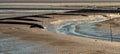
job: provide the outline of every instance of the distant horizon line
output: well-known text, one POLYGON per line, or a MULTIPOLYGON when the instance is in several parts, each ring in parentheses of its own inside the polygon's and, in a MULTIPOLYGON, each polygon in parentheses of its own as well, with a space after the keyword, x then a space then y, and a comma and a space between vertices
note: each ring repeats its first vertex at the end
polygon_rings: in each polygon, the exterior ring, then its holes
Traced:
POLYGON ((96 3, 107 2, 120 2, 120 1, 2 1, 4 2, 0 2, 1 3, 91 3, 98 2, 96 3))

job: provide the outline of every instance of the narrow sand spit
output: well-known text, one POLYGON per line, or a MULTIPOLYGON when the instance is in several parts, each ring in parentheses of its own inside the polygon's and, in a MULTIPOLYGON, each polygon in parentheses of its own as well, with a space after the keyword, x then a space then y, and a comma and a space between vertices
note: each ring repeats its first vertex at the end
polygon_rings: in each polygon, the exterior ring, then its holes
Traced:
MULTIPOLYGON (((12 24, 0 24, 0 33, 2 34, 6 34, 4 35, 0 35, 0 53, 3 54, 1 53, 6 54, 4 53, 13 54, 18 54, 16 53, 23 54, 120 54, 120 43, 118 42, 114 42, 99 40, 92 39, 79 37, 73 36, 72 35, 58 34, 50 32, 49 33, 46 29, 42 29, 35 27, 37 28, 30 28, 30 25, 26 25, 12 24)), ((80 16, 82 15, 76 16, 61 16, 57 15, 59 16, 51 15, 55 17, 53 18, 43 18, 35 17, 37 18, 31 17, 26 17, 29 18, 34 19, 42 21, 43 22, 38 22, 28 21, 32 23, 36 23, 43 24, 45 26, 49 24, 54 26, 52 27, 55 28, 56 28, 63 23, 67 22, 76 21, 79 19, 85 20, 91 18, 91 20, 96 18, 94 17, 99 17, 106 18, 100 15, 95 15, 97 16, 92 15, 88 16, 80 16), (66 22, 63 22, 64 21, 66 22)), ((8 21, 16 21, 14 20, 0 20, 1 21, 7 22, 8 21)), ((112 14, 111 13, 111 17, 118 16, 120 15, 112 14)), ((26 21, 18 20, 17 22, 28 22, 26 21)))

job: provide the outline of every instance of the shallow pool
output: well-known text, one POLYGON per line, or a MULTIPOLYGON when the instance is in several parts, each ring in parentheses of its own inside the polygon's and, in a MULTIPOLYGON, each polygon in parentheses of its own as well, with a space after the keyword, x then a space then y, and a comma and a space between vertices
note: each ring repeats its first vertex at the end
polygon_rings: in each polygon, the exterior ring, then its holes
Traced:
MULTIPOLYGON (((111 35, 109 31, 111 31, 109 29, 107 30, 108 32, 96 29, 96 28, 99 26, 95 24, 97 23, 93 23, 87 22, 89 23, 83 23, 76 22, 72 23, 69 23, 62 25, 57 29, 56 30, 57 33, 66 34, 74 35, 77 36, 89 38, 96 39, 107 40, 111 40, 111 35)), ((113 41, 120 41, 120 35, 116 35, 112 37, 114 38, 113 41)))

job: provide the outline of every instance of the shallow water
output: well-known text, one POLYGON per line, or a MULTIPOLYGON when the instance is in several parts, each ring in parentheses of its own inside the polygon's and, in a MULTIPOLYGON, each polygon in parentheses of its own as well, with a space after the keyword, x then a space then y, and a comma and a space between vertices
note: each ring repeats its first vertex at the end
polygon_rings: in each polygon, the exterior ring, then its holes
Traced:
MULTIPOLYGON (((106 40, 110 40, 111 39, 110 32, 106 32, 101 30, 96 29, 98 26, 94 23, 88 23, 90 22, 86 23, 83 23, 81 24, 77 22, 73 22, 75 23, 69 23, 64 25, 60 25, 62 26, 60 27, 55 31, 58 33, 64 34, 68 34, 77 36, 89 38, 96 39, 106 40)), ((119 39, 120 37, 120 35, 113 36, 114 40, 113 41, 120 41, 119 39)), ((109 30, 108 29, 108 31, 109 31, 109 30)))
MULTIPOLYGON (((111 40, 111 36, 110 31, 108 26, 107 32, 102 30, 97 29, 97 27, 98 27, 100 26, 96 24, 98 23, 109 19, 103 18, 96 18, 92 20, 84 20, 80 21, 68 22, 61 25, 59 25, 61 26, 56 29, 51 29, 52 27, 52 25, 50 26, 51 25, 47 26, 48 31, 55 32, 56 33, 65 34, 74 35, 80 37, 84 37, 89 38, 102 40, 106 40, 110 41, 111 40)), ((113 41, 115 41, 120 42, 120 34, 116 34, 118 35, 114 35, 113 38, 114 38, 113 41)))

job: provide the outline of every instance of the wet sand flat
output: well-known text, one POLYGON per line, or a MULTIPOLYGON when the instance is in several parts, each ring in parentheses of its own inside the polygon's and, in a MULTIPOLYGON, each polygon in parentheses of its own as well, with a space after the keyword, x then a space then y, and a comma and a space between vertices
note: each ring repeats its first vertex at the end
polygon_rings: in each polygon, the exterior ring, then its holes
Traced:
MULTIPOLYGON (((4 53, 13 53, 15 52, 14 51, 14 49, 20 49, 22 50, 17 50, 19 51, 14 53, 17 53, 20 53, 21 54, 21 53, 23 50, 21 49, 23 47, 27 47, 29 48, 24 48, 26 49, 30 49, 24 52, 25 53, 31 54, 33 53, 37 54, 41 53, 46 54, 51 54, 49 53, 54 54, 109 54, 107 53, 112 54, 119 54, 120 52, 119 53, 120 48, 120 44, 117 42, 113 42, 98 40, 97 41, 93 39, 78 37, 70 35, 61 34, 57 34, 55 33, 49 32, 46 30, 38 28, 30 28, 30 26, 28 25, 23 25, 15 24, 17 25, 11 24, 0 24, 0 29, 1 33, 6 34, 9 36, 4 36, 0 35, 2 41, 4 41, 3 39, 7 39, 7 38, 9 39, 10 37, 10 40, 6 41, 8 45, 9 43, 13 42, 11 43, 15 43, 12 45, 16 45, 16 47, 14 48, 13 49, 9 47, 13 47, 15 46, 6 47, 6 45, 1 47, 2 48, 7 47, 5 48, 13 51, 11 52, 7 51, 3 49, 1 50, 3 54, 4 53), (13 41, 14 40, 16 40, 16 41, 15 42, 11 41, 11 38, 13 37, 13 41), (45 45, 44 46, 43 45, 41 49, 41 44, 45 45), (15 44, 19 44, 20 44, 19 46, 15 44), (22 47, 20 48, 17 48, 18 47, 19 47, 20 46, 22 47), (14 39, 14 38, 18 38, 16 39, 18 40, 14 39), (26 45, 29 45, 29 47, 28 46, 26 45), (34 48, 34 52, 33 50, 34 48), (35 45, 32 45, 33 44, 35 45)), ((46 18, 40 19, 42 18, 36 17, 40 20, 45 22, 42 22, 44 23, 40 22, 38 23, 47 24, 51 22, 54 24, 61 23, 57 21, 61 20, 61 22, 64 18, 64 20, 69 18, 69 20, 73 20, 74 18, 79 19, 79 17, 86 17, 84 16, 76 16, 72 15, 74 16, 65 15, 65 16, 63 15, 62 17, 58 15, 56 17, 54 14, 54 18, 50 19, 48 18, 44 19, 46 18)), ((23 22, 20 20, 18 20, 18 22, 23 22)), ((8 21, 12 21, 10 20, 6 20, 6 22, 8 21)), ((33 18, 31 19, 35 19, 37 18, 33 18)), ((1 43, 2 44, 4 42, 1 42, 1 43)), ((89 16, 92 17, 94 16, 89 16)), ((35 23, 34 21, 33 23, 35 23)))
MULTIPOLYGON (((24 14, 17 12, 6 12, 4 16, 2 15, 0 17, 0 53, 16 54, 120 54, 120 43, 118 42, 113 42, 102 40, 93 39, 81 37, 79 37, 72 35, 66 34, 54 33, 47 30, 49 29, 47 29, 49 26, 54 27, 50 30, 58 28, 61 24, 68 22, 82 20, 86 20, 91 19, 89 20, 96 19, 97 17, 101 18, 106 17, 114 17, 112 18, 119 17, 120 15, 117 13, 109 13, 102 14, 104 13, 98 14, 97 13, 95 14, 85 13, 79 14, 77 15, 65 12, 59 12, 53 13, 51 10, 51 13, 44 13, 38 12, 40 13, 35 13, 35 14, 31 12, 31 14, 26 14, 23 12, 24 14), (39 26, 43 26, 42 28, 39 26)), ((31 5, 33 4, 33 6, 40 5, 46 6, 48 5, 56 6, 73 5, 71 6, 78 5, 84 6, 91 4, 91 6, 93 5, 104 6, 102 2, 101 5, 97 3, 92 3, 94 4, 88 3, 80 3, 82 4, 76 3, 56 3, 57 4, 49 3, 30 3, 0 3, 1 6, 15 6, 13 5, 20 6, 18 5, 22 6, 26 5, 25 8, 27 5, 31 5)), ((120 5, 119 3, 114 4, 106 3, 105 6, 113 5, 118 6, 120 5)), ((29 13, 28 11, 27 13, 29 13)), ((4 13, 0 13, 2 14, 4 13)))

